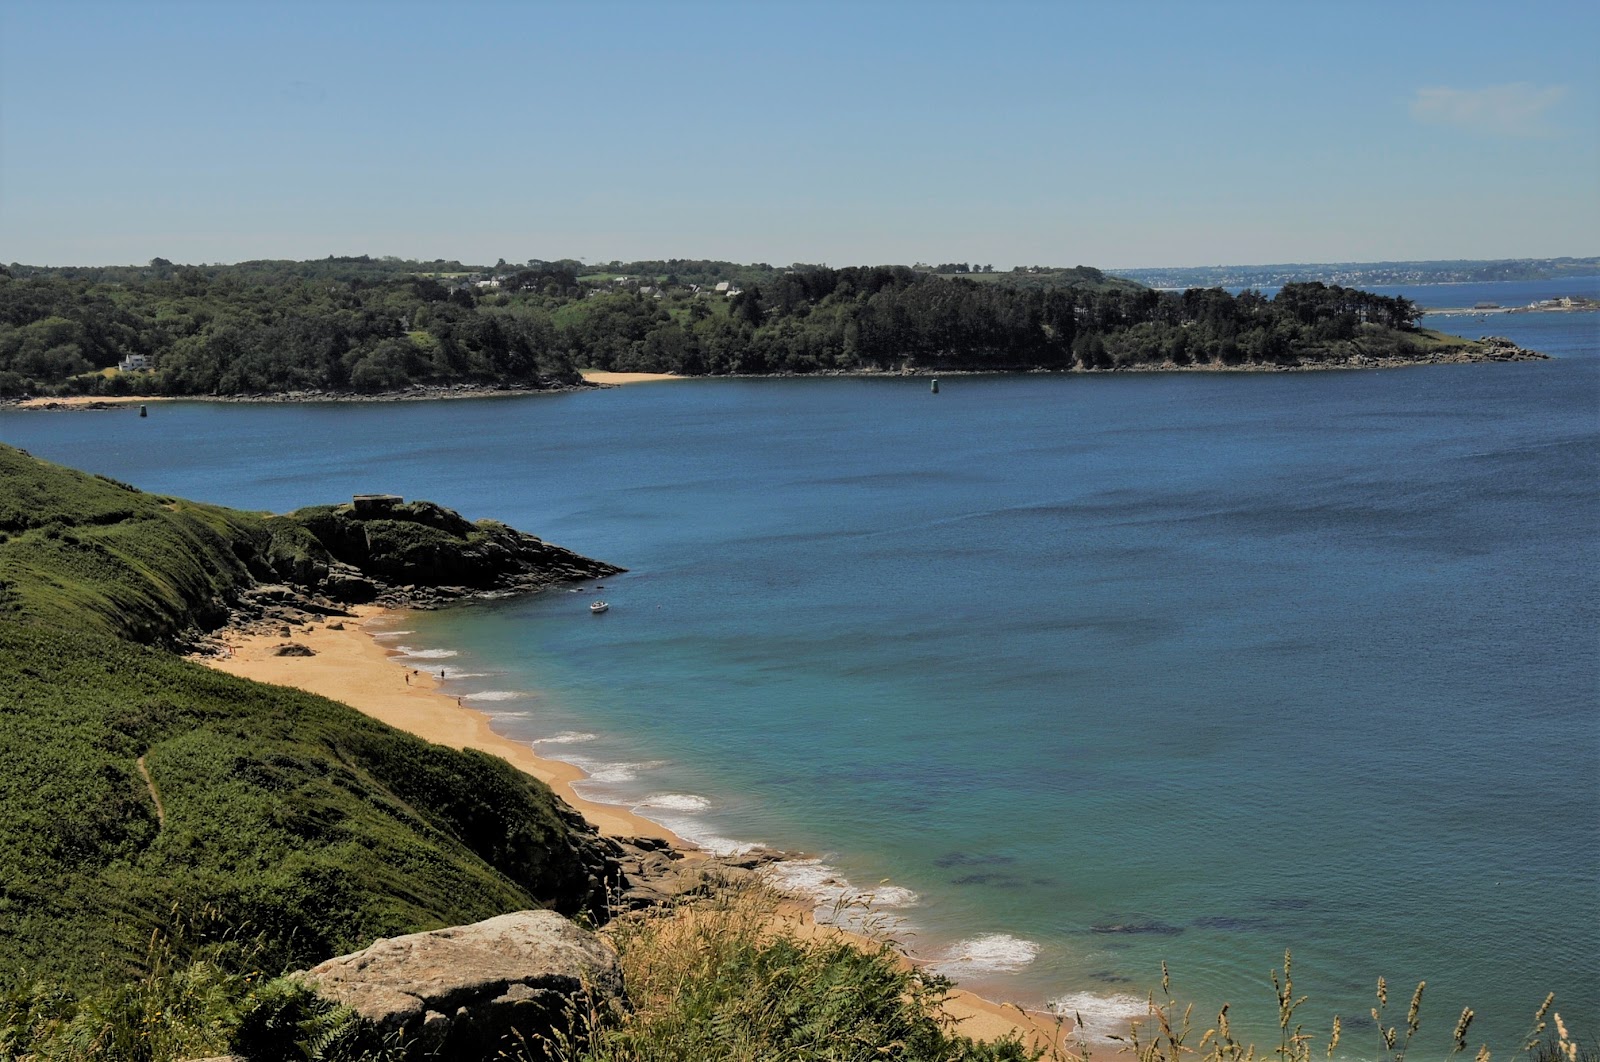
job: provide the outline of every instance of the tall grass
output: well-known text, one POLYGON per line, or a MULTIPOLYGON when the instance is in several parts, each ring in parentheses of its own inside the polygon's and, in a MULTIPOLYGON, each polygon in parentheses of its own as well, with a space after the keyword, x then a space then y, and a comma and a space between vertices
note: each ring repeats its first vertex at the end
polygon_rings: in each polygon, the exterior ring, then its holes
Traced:
MULTIPOLYGON (((1295 994, 1292 976, 1292 954, 1286 950, 1282 969, 1270 971, 1278 1008, 1279 1035, 1277 1045, 1267 1048, 1235 1039, 1229 1019, 1230 1004, 1223 1003, 1215 1022, 1203 1031, 1197 1045, 1190 1045, 1195 1030, 1192 1004, 1182 1005, 1172 997, 1169 970, 1162 963, 1160 1003, 1152 992, 1146 1019, 1134 1023, 1127 1035, 1110 1037, 1140 1062, 1254 1062, 1272 1057, 1285 1062, 1310 1062, 1317 1052, 1332 1060, 1340 1054, 1344 1020, 1334 1015, 1325 1048, 1318 1050, 1322 1041, 1299 1021, 1298 1013, 1309 997, 1295 994)), ((1418 1044, 1427 981, 1419 981, 1409 998, 1403 1022, 1389 1017, 1389 985, 1384 977, 1376 979, 1375 1004, 1369 1011, 1377 1039, 1368 1047, 1346 1048, 1346 1055, 1383 1062, 1402 1062, 1418 1044)), ((1582 1044, 1570 1034, 1559 1014, 1551 1010, 1555 998, 1552 992, 1535 1012, 1529 1033, 1505 1062, 1600 1062, 1600 1053, 1593 1044, 1582 1044)), ((1469 1032, 1476 1013, 1468 1006, 1457 1016, 1444 1057, 1451 1059, 1469 1050, 1469 1032)), ((1474 1062, 1489 1062, 1496 1057, 1487 1043, 1478 1045, 1474 1062)))
POLYGON ((1008 1062, 1039 1057, 1013 1038, 986 1045, 956 1034, 942 1007, 950 983, 909 969, 888 944, 866 945, 835 934, 808 934, 776 917, 778 898, 766 889, 746 883, 733 885, 695 903, 620 918, 607 930, 619 948, 630 1007, 590 1016, 587 1041, 553 1045, 561 1062, 660 1062, 711 1059, 746 1062, 864 1059, 895 1059, 910 1062, 1008 1062))

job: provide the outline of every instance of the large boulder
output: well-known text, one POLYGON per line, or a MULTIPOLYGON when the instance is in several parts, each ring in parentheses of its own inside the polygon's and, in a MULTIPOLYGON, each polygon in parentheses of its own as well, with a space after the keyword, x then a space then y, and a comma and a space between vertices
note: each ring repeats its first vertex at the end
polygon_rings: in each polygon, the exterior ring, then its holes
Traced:
POLYGON ((616 952, 609 942, 552 911, 522 911, 473 924, 377 941, 364 951, 332 959, 298 975, 322 997, 351 1007, 382 1036, 405 1043, 408 1057, 489 1058, 512 1043, 534 1045, 574 1031, 574 1020, 623 1000, 623 987, 616 952))

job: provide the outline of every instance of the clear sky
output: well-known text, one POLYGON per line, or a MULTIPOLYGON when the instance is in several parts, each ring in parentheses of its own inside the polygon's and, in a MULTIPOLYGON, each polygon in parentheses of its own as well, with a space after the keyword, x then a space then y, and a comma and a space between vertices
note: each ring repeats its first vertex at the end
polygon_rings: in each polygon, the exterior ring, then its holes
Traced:
POLYGON ((1600 254, 1600 3, 1419 2, 945 3, 866 0, 845 4, 762 2, 345 2, 0 0, 0 260, 61 265, 368 254, 470 261, 679 257, 842 264, 912 261, 1123 266, 1600 254))

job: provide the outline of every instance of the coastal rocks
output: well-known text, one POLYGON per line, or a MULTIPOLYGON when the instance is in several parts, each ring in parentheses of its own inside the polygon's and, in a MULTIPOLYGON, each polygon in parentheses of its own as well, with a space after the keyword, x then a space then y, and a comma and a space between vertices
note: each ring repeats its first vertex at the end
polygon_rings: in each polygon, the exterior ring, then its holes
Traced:
POLYGON ((401 1041, 408 1057, 493 1057, 508 1042, 538 1044, 570 1030, 573 1017, 623 1001, 622 977, 613 945, 552 911, 522 911, 469 925, 381 940, 362 951, 330 960, 298 976, 324 998, 349 1006, 382 1037, 401 1041))
POLYGON ((287 643, 276 646, 272 651, 274 656, 283 657, 308 657, 316 655, 314 650, 307 645, 296 643, 287 643))
POLYGON ((544 588, 555 583, 602 577, 619 572, 620 568, 582 556, 493 520, 471 523, 453 511, 428 501, 403 502, 397 498, 358 510, 353 504, 307 508, 289 515, 327 555, 326 573, 314 588, 345 603, 375 602, 387 606, 431 608, 466 596, 513 593, 544 588))
POLYGON ((1476 343, 1481 360, 1502 361, 1548 360, 1548 355, 1522 348, 1506 337, 1492 336, 1484 336, 1476 343))
POLYGON ((611 840, 620 876, 612 902, 618 908, 630 910, 673 904, 694 896, 703 896, 751 878, 761 867, 795 857, 791 854, 767 848, 757 848, 737 854, 719 855, 697 852, 690 855, 661 839, 637 837, 611 840))
POLYGON ((329 564, 328 571, 321 584, 321 590, 333 599, 350 604, 367 604, 376 600, 380 592, 379 585, 351 565, 337 560, 329 564))
POLYGON ((225 651, 222 642, 208 632, 221 623, 238 630, 265 630, 289 638, 292 629, 314 620, 349 616, 350 605, 375 604, 389 608, 435 609, 469 597, 497 597, 607 576, 625 569, 583 556, 493 520, 473 522, 433 502, 394 502, 358 513, 353 504, 319 506, 265 519, 263 531, 245 534, 232 547, 244 570, 217 607, 224 611, 213 620, 197 621, 173 639, 184 650, 213 656, 225 651))

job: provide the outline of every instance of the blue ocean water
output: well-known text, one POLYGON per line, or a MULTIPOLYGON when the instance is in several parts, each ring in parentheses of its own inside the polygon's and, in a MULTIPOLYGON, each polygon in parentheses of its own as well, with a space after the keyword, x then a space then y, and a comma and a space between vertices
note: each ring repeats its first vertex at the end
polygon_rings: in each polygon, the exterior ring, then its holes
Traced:
POLYGON ((537 398, 398 405, 264 406, 176 403, 133 414, 0 414, 0 440, 158 491, 277 511, 375 489, 417 496, 509 522, 631 569, 598 591, 505 600, 410 617, 390 641, 444 661, 453 685, 508 733, 589 767, 588 796, 625 802, 708 844, 766 843, 816 854, 790 873, 824 895, 870 890, 909 946, 974 989, 1036 1005, 1054 1000, 1100 1025, 1139 1008, 1167 959, 1177 992, 1206 1014, 1224 1000, 1259 1039, 1276 1030, 1268 972, 1291 946, 1310 1029, 1341 1013, 1350 1056, 1371 1055, 1376 1033, 1360 1026, 1380 974, 1403 1002, 1415 980, 1429 979, 1422 1057, 1441 1053, 1461 1005, 1477 1009, 1476 1032, 1505 1052, 1548 990, 1571 1024, 1600 1031, 1600 564, 1600 317, 1589 313, 1497 316, 1484 329, 1558 356, 1557 362, 1360 372, 950 378, 936 398, 919 379, 695 381, 537 398), (587 614, 593 595, 612 601, 604 617, 587 614))

